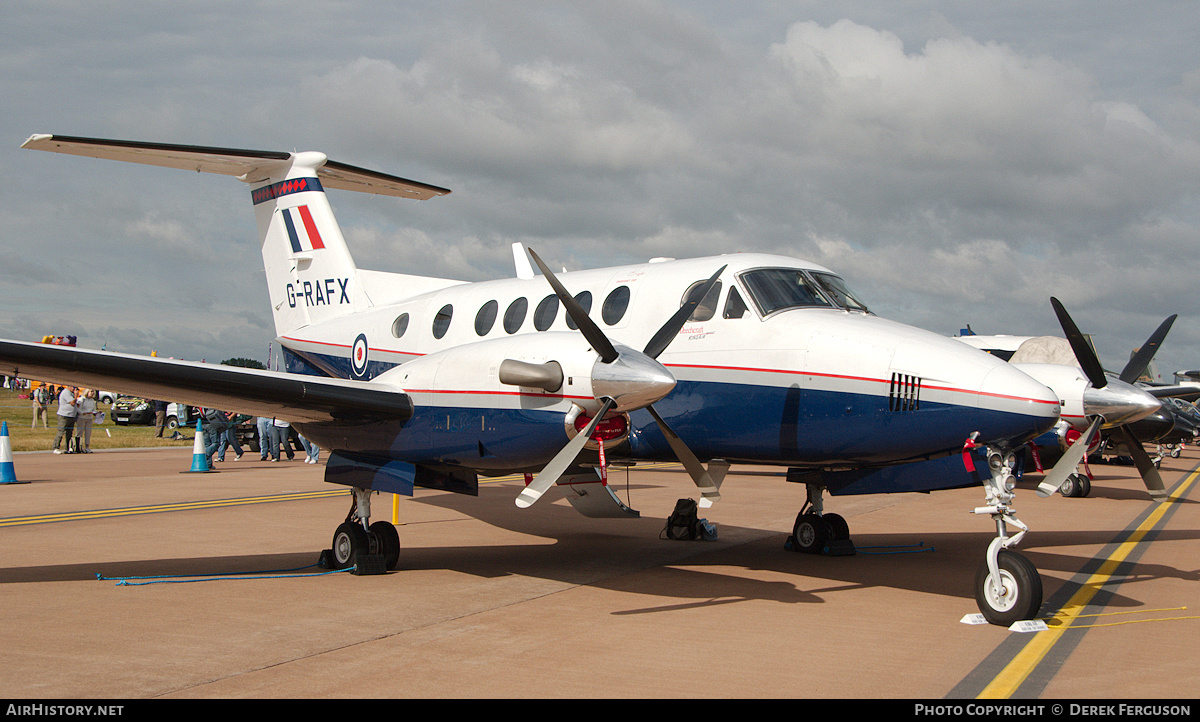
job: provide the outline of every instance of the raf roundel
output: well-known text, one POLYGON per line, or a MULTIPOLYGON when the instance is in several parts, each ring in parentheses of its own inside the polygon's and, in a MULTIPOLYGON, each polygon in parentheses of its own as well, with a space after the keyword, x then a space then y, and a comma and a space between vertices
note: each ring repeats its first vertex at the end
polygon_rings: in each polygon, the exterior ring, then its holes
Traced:
POLYGON ((355 340, 352 346, 351 353, 351 360, 352 370, 355 377, 361 378, 366 375, 368 364, 369 349, 365 334, 360 334, 355 340))

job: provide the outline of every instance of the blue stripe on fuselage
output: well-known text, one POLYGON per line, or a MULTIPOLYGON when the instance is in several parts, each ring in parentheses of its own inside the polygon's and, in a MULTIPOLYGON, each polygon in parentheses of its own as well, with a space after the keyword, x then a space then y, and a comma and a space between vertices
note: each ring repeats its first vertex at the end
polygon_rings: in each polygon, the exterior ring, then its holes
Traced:
MULTIPOLYGON (((1025 425, 1032 433, 1048 424, 1045 418, 923 401, 919 410, 888 411, 888 397, 809 389, 715 382, 679 381, 671 395, 655 403, 655 408, 700 458, 722 458, 730 461, 793 466, 820 464, 885 464, 910 460, 920 455, 957 452, 970 432, 979 431, 988 439, 994 429, 1025 425)), ((545 464, 567 441, 562 413, 549 411, 463 407, 419 406, 403 430, 397 429, 388 454, 393 458, 413 462, 434 462, 497 471, 545 464)), ((674 460, 674 455, 649 413, 643 410, 631 413, 633 427, 628 444, 610 450, 610 457, 674 460)), ((320 365, 332 370, 349 369, 349 359, 331 355, 288 353, 288 371, 313 373, 320 365)), ((393 366, 380 361, 372 376, 393 366)))

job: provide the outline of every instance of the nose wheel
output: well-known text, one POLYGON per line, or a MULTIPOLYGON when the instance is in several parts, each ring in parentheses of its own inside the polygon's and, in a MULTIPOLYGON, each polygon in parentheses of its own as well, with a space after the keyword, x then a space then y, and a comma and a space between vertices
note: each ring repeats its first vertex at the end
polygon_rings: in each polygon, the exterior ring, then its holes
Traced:
POLYGON ((1017 552, 999 549, 997 559, 997 570, 994 574, 987 559, 980 565, 975 581, 975 591, 977 604, 981 612, 990 623, 1002 626, 1009 626, 1016 622, 1033 618, 1040 609, 1043 593, 1041 578, 1036 568, 1027 558, 1017 552))

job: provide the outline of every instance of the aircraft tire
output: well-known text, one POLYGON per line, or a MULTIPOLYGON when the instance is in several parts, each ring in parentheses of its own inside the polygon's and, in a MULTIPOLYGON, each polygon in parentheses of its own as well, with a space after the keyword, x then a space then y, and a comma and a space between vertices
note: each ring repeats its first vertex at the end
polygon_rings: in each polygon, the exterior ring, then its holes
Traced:
POLYGON ((838 514, 833 513, 829 514, 824 514, 822 518, 830 528, 831 533, 830 540, 846 540, 850 538, 848 524, 844 518, 838 514))
POLYGON ((1089 496, 1091 489, 1091 484, 1089 479, 1083 475, 1079 475, 1079 489, 1078 496, 1082 498, 1089 496))
POLYGON ((1063 497, 1072 498, 1079 496, 1080 487, 1078 481, 1078 474, 1072 474, 1065 479, 1059 488, 1060 493, 1063 497))
POLYGON ((794 527, 793 534, 796 546, 796 550, 804 553, 819 554, 826 545, 832 534, 832 530, 829 524, 820 516, 811 513, 803 514, 798 515, 794 527))
POLYGON ((376 521, 369 526, 369 532, 375 535, 378 542, 378 551, 385 556, 387 570, 394 570, 398 564, 400 552, 400 541, 395 526, 388 522, 382 521, 376 521))
POLYGON ((337 527, 332 542, 332 552, 335 568, 344 569, 352 567, 358 554, 369 552, 369 540, 366 532, 359 523, 345 522, 337 527))
POLYGON ((978 608, 990 623, 1007 627, 1018 621, 1032 619, 1040 609, 1043 594, 1041 578, 1033 564, 1021 554, 1007 550, 1000 550, 998 558, 998 564, 1003 583, 1003 593, 997 596, 992 589, 991 574, 985 559, 980 567, 975 579, 975 591, 978 608))

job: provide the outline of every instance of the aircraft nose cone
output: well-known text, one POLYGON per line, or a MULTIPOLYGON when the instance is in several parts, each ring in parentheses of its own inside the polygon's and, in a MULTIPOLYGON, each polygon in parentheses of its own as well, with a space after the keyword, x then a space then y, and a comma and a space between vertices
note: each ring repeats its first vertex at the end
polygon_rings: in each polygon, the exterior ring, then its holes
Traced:
POLYGON ((619 357, 610 363, 596 362, 592 370, 592 392, 596 399, 611 398, 616 402, 616 411, 629 411, 650 405, 664 397, 673 390, 676 380, 668 370, 655 360, 642 353, 620 345, 614 345, 619 353, 619 357))
POLYGON ((1161 402, 1146 391, 1130 384, 1112 378, 1104 387, 1098 389, 1090 387, 1085 390, 1083 396, 1084 413, 1088 416, 1099 416, 1104 419, 1103 428, 1109 428, 1133 422, 1160 411, 1161 402))

